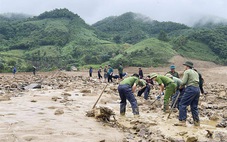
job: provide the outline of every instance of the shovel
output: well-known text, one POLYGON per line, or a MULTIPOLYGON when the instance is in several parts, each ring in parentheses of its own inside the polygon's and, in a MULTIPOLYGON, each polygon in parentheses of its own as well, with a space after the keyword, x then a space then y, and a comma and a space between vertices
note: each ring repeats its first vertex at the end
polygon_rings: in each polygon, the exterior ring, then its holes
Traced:
POLYGON ((149 105, 153 105, 157 100, 161 98, 162 94, 161 94, 149 105))
POLYGON ((175 105, 176 105, 176 101, 177 102, 180 95, 180 92, 179 92, 175 101, 174 102, 173 106, 172 106, 168 116, 167 119, 168 120, 172 112, 175 105))
POLYGON ((96 105, 101 97, 106 88, 108 84, 106 84, 106 85, 99 96, 92 109, 94 109, 96 105))

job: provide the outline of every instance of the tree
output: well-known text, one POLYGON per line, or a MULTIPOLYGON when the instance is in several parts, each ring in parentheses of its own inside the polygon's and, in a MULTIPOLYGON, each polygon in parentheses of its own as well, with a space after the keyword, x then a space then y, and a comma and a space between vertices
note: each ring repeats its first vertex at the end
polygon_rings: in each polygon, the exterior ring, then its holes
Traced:
POLYGON ((168 38, 166 32, 162 31, 159 33, 158 39, 162 41, 168 41, 168 38))
POLYGON ((113 40, 114 42, 118 44, 121 43, 121 37, 118 35, 114 37, 113 40))

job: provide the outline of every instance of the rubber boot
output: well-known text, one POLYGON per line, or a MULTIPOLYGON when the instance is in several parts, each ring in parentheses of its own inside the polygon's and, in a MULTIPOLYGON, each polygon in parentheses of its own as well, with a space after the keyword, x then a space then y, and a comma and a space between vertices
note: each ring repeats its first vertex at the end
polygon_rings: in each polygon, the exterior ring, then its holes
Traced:
POLYGON ((174 124, 174 126, 181 126, 186 127, 186 121, 179 121, 179 122, 174 124))
POLYGON ((170 112, 169 107, 169 103, 165 103, 167 104, 164 104, 164 108, 163 109, 164 113, 169 113, 170 112))
POLYGON ((194 121, 194 126, 200 126, 200 121, 194 121))
POLYGON ((133 108, 133 114, 135 115, 139 115, 139 111, 138 106, 137 108, 133 108))
POLYGON ((126 109, 126 105, 122 104, 120 104, 120 115, 123 116, 125 115, 126 109))

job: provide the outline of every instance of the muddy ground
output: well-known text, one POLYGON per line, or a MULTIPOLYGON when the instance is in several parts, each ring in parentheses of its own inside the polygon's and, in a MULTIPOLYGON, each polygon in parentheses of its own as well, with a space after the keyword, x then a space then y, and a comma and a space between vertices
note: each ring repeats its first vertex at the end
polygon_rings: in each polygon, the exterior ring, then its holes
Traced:
MULTIPOLYGON (((180 141, 185 141, 189 142, 196 141, 227 141, 227 103, 226 105, 227 96, 226 92, 227 86, 227 67, 223 67, 209 64, 202 63, 196 67, 202 74, 205 80, 205 90, 208 94, 205 96, 201 94, 199 108, 200 112, 201 126, 197 127, 193 126, 190 109, 188 111, 187 127, 181 127, 173 126, 177 121, 178 112, 172 113, 170 119, 167 119, 168 114, 163 114, 162 109, 163 100, 157 101, 152 105, 150 104, 154 101, 157 91, 155 86, 151 91, 150 98, 147 102, 141 97, 136 97, 139 105, 140 113, 140 118, 134 118, 131 111, 130 105, 128 102, 126 117, 119 117, 119 103, 120 101, 117 90, 117 81, 108 85, 96 107, 96 110, 101 107, 105 107, 109 108, 115 113, 114 118, 112 115, 109 120, 96 119, 95 117, 87 117, 86 115, 92 108, 106 84, 105 82, 100 83, 95 72, 93 79, 88 81, 88 71, 72 72, 57 71, 51 72, 38 72, 36 76, 33 76, 32 73, 17 73, 15 77, 11 74, 0 74, 0 142, 25 142, 29 141, 36 142, 98 142, 102 141, 111 142, 140 142, 153 141, 157 142, 180 141)), ((168 71, 168 67, 163 68, 148 68, 143 70, 145 74, 156 72, 162 74, 168 71)), ((128 68, 124 70, 130 74, 138 72, 138 68, 128 68)), ((179 73, 183 73, 184 66, 176 64, 179 73)))

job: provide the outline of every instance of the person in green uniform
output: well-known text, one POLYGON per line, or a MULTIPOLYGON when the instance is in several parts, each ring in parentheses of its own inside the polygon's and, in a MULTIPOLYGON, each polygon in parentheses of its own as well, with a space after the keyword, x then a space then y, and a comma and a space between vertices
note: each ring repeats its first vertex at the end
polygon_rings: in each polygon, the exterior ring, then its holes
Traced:
POLYGON ((178 72, 175 71, 175 68, 177 68, 173 65, 170 66, 170 71, 166 73, 168 73, 175 77, 179 78, 179 76, 178 72))
POLYGON ((153 73, 150 75, 150 79, 151 77, 152 81, 156 81, 159 85, 160 89, 160 93, 163 94, 164 94, 164 106, 163 110, 165 113, 169 112, 169 98, 175 93, 176 89, 176 85, 173 80, 165 76, 156 74, 157 73, 153 73), (165 89, 165 94, 164 91, 164 87, 165 89))
POLYGON ((187 112, 187 106, 189 106, 190 105, 192 116, 194 123, 195 126, 200 126, 199 112, 198 108, 198 104, 200 95, 199 80, 199 76, 197 72, 193 69, 193 64, 191 61, 187 61, 183 64, 185 67, 185 69, 182 81, 181 86, 186 86, 185 89, 185 91, 181 99, 179 106, 179 123, 176 123, 175 126, 186 126, 187 112))
POLYGON ((111 82, 109 81, 113 82, 112 77, 113 73, 113 69, 110 64, 109 66, 108 64, 108 73, 107 71, 108 78, 108 82, 111 82))
POLYGON ((139 79, 139 75, 137 74, 133 74, 133 76, 125 78, 125 79, 121 81, 118 87, 118 90, 121 101, 120 104, 120 115, 124 116, 126 111, 126 104, 127 104, 126 100, 128 100, 130 102, 132 109, 132 113, 135 115, 139 115, 139 111, 137 101, 133 93, 135 92, 136 88, 137 84, 138 86, 139 79))
POLYGON ((123 68, 122 64, 119 64, 118 71, 120 80, 122 80, 123 76, 123 68))
POLYGON ((171 106, 172 108, 176 108, 177 107, 179 111, 179 103, 184 92, 185 87, 184 89, 184 87, 180 88, 182 81, 182 80, 178 78, 171 75, 172 74, 166 73, 168 74, 164 75, 172 79, 175 83, 177 85, 175 94, 172 96, 172 102, 171 106), (179 93, 180 93, 180 94, 177 101, 176 100, 177 97, 179 93), (173 106, 175 101, 176 101, 176 102, 175 106, 173 106))

